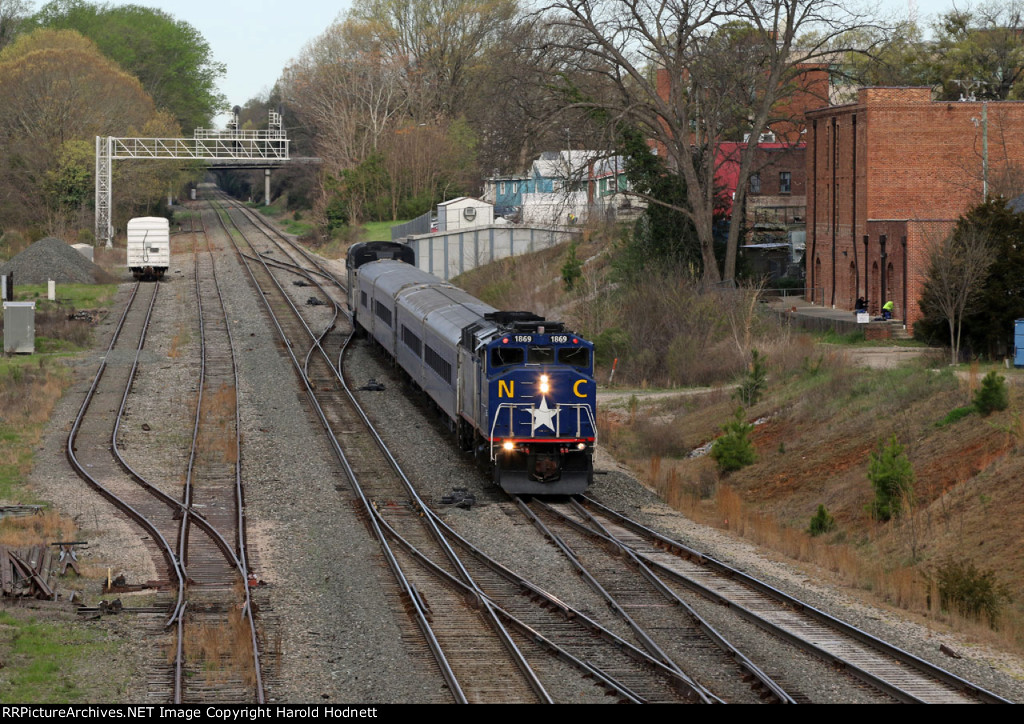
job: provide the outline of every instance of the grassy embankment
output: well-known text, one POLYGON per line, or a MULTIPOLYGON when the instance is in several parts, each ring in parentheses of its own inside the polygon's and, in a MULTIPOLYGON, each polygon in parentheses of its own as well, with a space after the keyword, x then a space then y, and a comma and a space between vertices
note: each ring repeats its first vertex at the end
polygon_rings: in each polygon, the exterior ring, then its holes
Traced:
MULTIPOLYGON (((59 398, 71 382, 71 372, 58 358, 72 356, 92 346, 92 326, 87 322, 66 319, 71 310, 106 308, 116 292, 116 285, 57 285, 58 302, 47 302, 45 285, 15 287, 17 300, 37 300, 35 354, 0 357, 0 504, 44 504, 27 483, 45 426, 59 398)), ((90 658, 97 661, 112 654, 112 646, 103 630, 79 627, 73 617, 21 609, 0 612, 0 701, 23 703, 80 702, 96 700, 97 686, 111 698, 115 687, 98 672, 93 675, 96 680, 85 686, 77 672, 78 662, 90 658)), ((0 518, 0 545, 23 546, 78 539, 74 522, 50 509, 33 516, 0 518)))
MULTIPOLYGON (((353 243, 364 241, 391 241, 390 231, 392 227, 409 221, 405 219, 396 221, 368 222, 315 246, 317 253, 329 258, 341 258, 353 243)), ((308 237, 314 230, 314 225, 310 220, 312 212, 290 212, 278 202, 268 206, 252 206, 271 219, 287 233, 300 237, 308 237)))
MULTIPOLYGON (((762 420, 752 433, 758 461, 726 476, 708 456, 689 458, 689 452, 716 438, 738 404, 727 389, 696 397, 680 397, 600 411, 601 438, 617 457, 631 465, 666 502, 699 522, 719 527, 811 566, 815 576, 871 593, 877 599, 956 629, 965 630, 1017 652, 1024 650, 1024 557, 1019 545, 1019 519, 1024 513, 1024 389, 1024 374, 997 368, 1012 379, 1010 408, 983 419, 977 412, 950 421, 949 413, 970 403, 981 376, 976 368, 963 375, 943 366, 936 355, 884 371, 856 367, 849 360, 849 349, 812 350, 800 368, 770 378, 764 397, 742 414, 747 421, 762 420), (914 493, 905 503, 903 515, 888 522, 874 521, 869 510, 874 495, 868 476, 871 454, 894 435, 904 446, 915 473, 914 493), (980 574, 991 572, 989 583, 1005 586, 1013 600, 997 599, 1001 612, 994 632, 987 617, 962 616, 939 605, 939 578, 972 566, 980 574), (819 505, 824 505, 837 522, 833 531, 816 537, 808 533, 809 524, 819 505)), ((987 582, 973 578, 965 583, 982 588, 987 582)))

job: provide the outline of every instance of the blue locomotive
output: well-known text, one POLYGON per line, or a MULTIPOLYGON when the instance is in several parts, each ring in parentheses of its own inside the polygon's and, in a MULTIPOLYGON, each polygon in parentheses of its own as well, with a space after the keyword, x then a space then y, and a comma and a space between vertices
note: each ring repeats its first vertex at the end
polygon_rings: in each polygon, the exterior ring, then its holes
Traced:
POLYGON ((494 482, 511 494, 572 494, 584 491, 593 481, 593 448, 596 440, 596 385, 593 372, 593 345, 558 322, 551 322, 530 313, 499 311, 461 290, 411 265, 410 248, 394 242, 369 242, 351 247, 348 258, 349 302, 355 324, 381 345, 437 405, 458 435, 460 446, 493 469, 494 482))

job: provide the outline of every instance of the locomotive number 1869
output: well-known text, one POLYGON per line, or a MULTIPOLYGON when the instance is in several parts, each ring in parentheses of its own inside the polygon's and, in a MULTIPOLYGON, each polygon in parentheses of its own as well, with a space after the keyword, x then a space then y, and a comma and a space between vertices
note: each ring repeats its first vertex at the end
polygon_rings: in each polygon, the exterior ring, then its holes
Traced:
POLYGON ((528 335, 514 335, 514 341, 518 343, 533 343, 533 337, 528 335))
POLYGON ((565 335, 551 335, 550 339, 551 343, 567 343, 569 338, 565 335))

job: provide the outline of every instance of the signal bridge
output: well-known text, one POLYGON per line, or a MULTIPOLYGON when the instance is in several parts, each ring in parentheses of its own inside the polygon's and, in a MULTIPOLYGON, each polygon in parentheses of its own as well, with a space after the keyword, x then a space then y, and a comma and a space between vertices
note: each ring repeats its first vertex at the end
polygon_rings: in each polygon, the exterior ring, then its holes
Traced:
POLYGON ((316 163, 318 158, 290 158, 287 132, 283 129, 281 113, 271 111, 268 130, 239 130, 236 106, 236 115, 228 130, 196 129, 192 138, 142 138, 96 137, 96 192, 95 199, 97 244, 102 238, 109 249, 112 245, 113 234, 112 217, 112 172, 114 160, 172 160, 201 162, 210 168, 231 169, 265 169, 265 203, 269 204, 271 169, 289 162, 316 163))

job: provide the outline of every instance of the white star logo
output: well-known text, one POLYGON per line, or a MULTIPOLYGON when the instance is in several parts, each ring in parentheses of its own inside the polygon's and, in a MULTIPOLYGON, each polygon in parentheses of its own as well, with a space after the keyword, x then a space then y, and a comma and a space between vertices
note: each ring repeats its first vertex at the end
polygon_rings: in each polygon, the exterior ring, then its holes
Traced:
POLYGON ((552 409, 547 407, 546 398, 542 398, 541 404, 539 408, 528 410, 533 417, 532 431, 536 431, 540 427, 547 427, 553 431, 555 430, 554 423, 554 419, 558 413, 558 408, 552 409))

